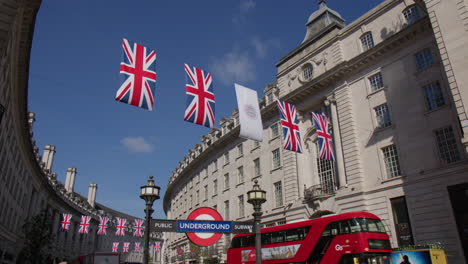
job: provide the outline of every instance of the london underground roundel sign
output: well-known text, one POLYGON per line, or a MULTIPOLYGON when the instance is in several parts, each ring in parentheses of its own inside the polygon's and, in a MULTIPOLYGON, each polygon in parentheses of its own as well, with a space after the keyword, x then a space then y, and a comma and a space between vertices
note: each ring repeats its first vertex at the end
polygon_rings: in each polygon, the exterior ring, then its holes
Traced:
MULTIPOLYGON (((198 208, 191 212, 187 218, 187 220, 195 220, 216 221, 223 221, 222 216, 215 210, 211 208, 207 207, 198 208)), ((187 232, 186 234, 191 241, 196 244, 200 246, 208 246, 213 244, 218 241, 221 237, 223 233, 191 233, 187 232)))

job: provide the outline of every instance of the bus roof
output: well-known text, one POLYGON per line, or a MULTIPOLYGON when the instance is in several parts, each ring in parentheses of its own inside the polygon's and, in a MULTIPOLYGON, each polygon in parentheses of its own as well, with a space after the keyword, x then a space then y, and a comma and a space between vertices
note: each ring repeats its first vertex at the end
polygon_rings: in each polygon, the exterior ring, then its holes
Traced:
MULTIPOLYGON (((356 218, 360 218, 381 219, 375 215, 371 213, 362 211, 357 212, 352 212, 340 214, 325 215, 320 218, 312 219, 303 221, 295 222, 287 224, 271 227, 262 228, 261 231, 263 233, 267 233, 277 231, 297 228, 306 226, 310 226, 314 224, 322 225, 328 223, 347 219, 356 218)), ((237 234, 235 237, 250 235, 254 233, 243 233, 241 234, 237 234)))

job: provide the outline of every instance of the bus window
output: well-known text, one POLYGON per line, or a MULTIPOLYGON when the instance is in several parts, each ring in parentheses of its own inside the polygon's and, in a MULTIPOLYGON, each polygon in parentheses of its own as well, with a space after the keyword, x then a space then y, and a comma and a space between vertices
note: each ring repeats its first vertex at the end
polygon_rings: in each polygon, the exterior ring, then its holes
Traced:
POLYGON ((358 219, 349 219, 350 229, 352 233, 357 232, 362 232, 361 226, 360 225, 358 221, 356 220, 358 219))
POLYGON ((386 233, 385 228, 383 224, 380 220, 374 219, 354 219, 360 224, 362 231, 360 232, 377 232, 386 233))
POLYGON ((271 243, 271 235, 273 234, 269 233, 264 233, 262 234, 261 235, 261 241, 262 245, 272 244, 271 243))
POLYGON ((347 220, 343 221, 340 221, 339 224, 339 233, 342 234, 346 234, 350 233, 350 228, 349 224, 347 220))
POLYGON ((301 227, 303 228, 299 228, 293 229, 285 230, 285 242, 295 241, 299 240, 303 240, 306 236, 308 232, 310 227, 301 227))
POLYGON ((271 235, 272 235, 271 238, 271 243, 280 243, 284 242, 285 238, 284 240, 284 233, 286 232, 282 231, 278 231, 276 232, 272 232, 271 235))

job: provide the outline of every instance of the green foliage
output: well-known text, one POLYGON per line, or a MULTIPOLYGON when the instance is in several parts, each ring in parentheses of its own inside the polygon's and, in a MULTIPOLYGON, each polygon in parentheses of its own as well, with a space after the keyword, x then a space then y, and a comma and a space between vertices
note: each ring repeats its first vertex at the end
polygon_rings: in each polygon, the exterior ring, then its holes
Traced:
POLYGON ((26 219, 23 225, 23 239, 24 243, 21 251, 18 258, 18 263, 29 263, 33 264, 52 263, 52 257, 51 255, 53 242, 55 237, 52 233, 52 222, 46 211, 42 211, 42 212, 35 216, 26 219))

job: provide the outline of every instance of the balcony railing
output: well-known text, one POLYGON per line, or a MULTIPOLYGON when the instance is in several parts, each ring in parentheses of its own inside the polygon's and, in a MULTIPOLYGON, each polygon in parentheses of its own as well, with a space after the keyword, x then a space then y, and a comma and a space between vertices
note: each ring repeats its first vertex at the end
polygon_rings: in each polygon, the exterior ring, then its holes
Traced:
POLYGON ((336 189, 333 183, 321 183, 323 184, 314 185, 304 189, 304 199, 306 202, 309 201, 313 201, 315 200, 327 198, 334 195, 336 189))

